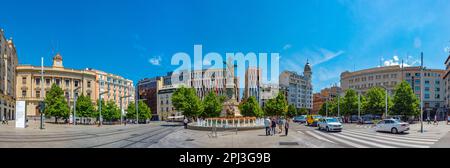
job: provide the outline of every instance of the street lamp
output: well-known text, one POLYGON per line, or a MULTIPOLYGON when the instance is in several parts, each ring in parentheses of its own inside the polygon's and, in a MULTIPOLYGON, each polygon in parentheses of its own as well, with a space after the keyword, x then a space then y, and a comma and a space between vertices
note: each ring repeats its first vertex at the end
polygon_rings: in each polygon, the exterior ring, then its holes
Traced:
POLYGON ((102 118, 101 109, 102 105, 101 107, 102 103, 101 104, 102 100, 102 95, 110 92, 108 91, 103 92, 99 93, 99 126, 103 125, 102 124, 102 118))
POLYGON ((385 93, 386 91, 385 96, 385 118, 389 117, 388 116, 388 89, 385 87, 380 85, 381 88, 385 89, 385 93))
POLYGON ((78 96, 79 95, 74 93, 77 92, 80 88, 81 90, 81 87, 77 87, 77 88, 73 90, 74 100, 74 105, 73 120, 73 125, 76 125, 76 104, 78 96))
POLYGON ((132 96, 130 95, 126 95, 128 96, 124 96, 120 97, 120 102, 121 116, 120 124, 122 125, 123 119, 123 107, 122 102, 123 98, 128 98, 132 96))

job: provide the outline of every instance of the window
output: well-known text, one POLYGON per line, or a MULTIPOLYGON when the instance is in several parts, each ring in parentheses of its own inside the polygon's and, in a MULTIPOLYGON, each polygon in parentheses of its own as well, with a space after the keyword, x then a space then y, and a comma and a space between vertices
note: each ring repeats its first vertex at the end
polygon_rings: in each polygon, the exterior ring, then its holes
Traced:
POLYGON ((425 99, 429 99, 430 98, 430 94, 425 94, 425 99))
POLYGON ((65 86, 68 87, 69 87, 70 81, 71 80, 66 79, 65 82, 65 86))
POLYGON ((435 99, 440 99, 440 94, 436 94, 435 97, 435 99))
POLYGON ((50 79, 46 78, 48 79, 44 79, 46 80, 46 85, 49 86, 50 84, 50 79))
POLYGON ((430 84, 430 81, 429 80, 425 80, 425 84, 430 84))
POLYGON ((60 86, 60 79, 55 79, 55 81, 56 85, 60 86))
POLYGON ((27 91, 26 90, 22 90, 22 97, 26 97, 27 91))
POLYGON ((440 92, 440 88, 435 88, 436 93, 437 92, 440 92))
POLYGON ((65 96, 66 98, 69 97, 69 92, 65 92, 65 96))
POLYGON ((35 81, 35 83, 36 85, 40 85, 40 78, 36 78, 35 81))
POLYGON ((376 75, 376 79, 381 79, 381 75, 376 75))
POLYGON ((391 78, 397 78, 397 74, 391 74, 391 78))
POLYGON ((416 78, 417 77, 420 77, 420 73, 415 73, 416 78))
POLYGON ((411 75, 411 73, 406 73, 406 77, 410 77, 411 75))
POLYGON ((420 84, 420 79, 416 79, 415 82, 415 84, 420 84))
POLYGON ((22 84, 24 84, 25 86, 27 78, 26 77, 22 77, 22 84))
POLYGON ((420 91, 420 86, 415 86, 415 91, 420 91))
POLYGON ((425 87, 425 91, 429 92, 430 90, 430 88, 429 87, 425 87))
POLYGON ((79 83, 80 82, 76 80, 75 82, 74 80, 74 86, 77 87, 78 87, 79 83))
POLYGON ((91 93, 87 93, 87 96, 90 97, 91 97, 91 93))
POLYGON ((40 98, 40 91, 36 91, 35 96, 37 97, 35 98, 40 98))
POLYGON ((87 87, 90 88, 91 86, 91 81, 88 81, 87 83, 87 87))
POLYGON ((440 85, 440 81, 438 80, 436 80, 435 83, 436 85, 440 85))

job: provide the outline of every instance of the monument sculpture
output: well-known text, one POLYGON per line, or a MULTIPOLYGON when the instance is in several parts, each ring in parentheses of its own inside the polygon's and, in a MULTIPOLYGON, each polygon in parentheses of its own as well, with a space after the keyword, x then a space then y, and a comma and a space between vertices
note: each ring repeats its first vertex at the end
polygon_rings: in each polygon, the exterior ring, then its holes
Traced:
POLYGON ((238 107, 240 105, 237 101, 236 96, 237 87, 235 80, 236 79, 234 71, 234 64, 231 58, 230 57, 226 63, 226 71, 225 69, 226 77, 226 86, 225 84, 226 90, 227 100, 224 102, 223 107, 221 114, 222 117, 240 117, 242 116, 238 107))

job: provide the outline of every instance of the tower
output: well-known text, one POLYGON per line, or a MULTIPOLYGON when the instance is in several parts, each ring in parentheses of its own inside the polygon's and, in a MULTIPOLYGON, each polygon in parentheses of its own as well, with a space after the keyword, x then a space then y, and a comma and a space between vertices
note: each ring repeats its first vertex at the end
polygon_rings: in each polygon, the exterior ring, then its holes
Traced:
POLYGON ((53 67, 63 67, 63 61, 62 57, 58 52, 53 58, 53 67))
POLYGON ((312 71, 311 66, 309 62, 309 60, 307 60, 307 62, 304 68, 304 72, 303 72, 305 77, 309 79, 310 81, 312 76, 312 71))

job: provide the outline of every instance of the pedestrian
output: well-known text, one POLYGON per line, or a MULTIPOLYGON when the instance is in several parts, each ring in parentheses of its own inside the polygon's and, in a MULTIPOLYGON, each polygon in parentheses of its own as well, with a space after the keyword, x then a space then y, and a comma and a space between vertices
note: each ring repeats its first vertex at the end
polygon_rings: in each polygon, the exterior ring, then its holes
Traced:
POLYGON ((437 113, 434 117, 434 121, 433 125, 438 125, 437 118, 437 113))
POLYGON ((280 118, 278 118, 279 134, 280 132, 280 135, 283 131, 283 129, 282 128, 284 124, 283 123, 282 119, 280 118))
POLYGON ((427 124, 430 124, 431 123, 430 116, 427 116, 427 124))
POLYGON ((187 129, 188 121, 188 120, 185 116, 184 121, 184 128, 187 129))
POLYGON ((270 121, 269 117, 266 117, 264 121, 265 128, 266 134, 267 137, 270 133, 270 121))
POLYGON ((285 126, 285 136, 288 136, 289 122, 289 118, 285 123, 284 128, 285 126))
POLYGON ((272 133, 271 136, 272 134, 272 136, 276 134, 276 123, 275 118, 272 118, 271 125, 272 131, 271 129, 272 133))

